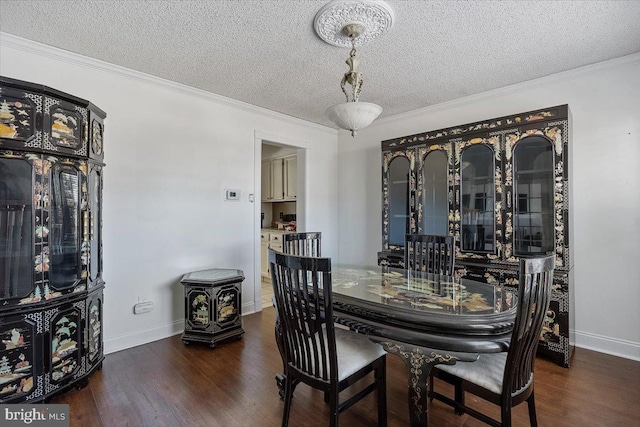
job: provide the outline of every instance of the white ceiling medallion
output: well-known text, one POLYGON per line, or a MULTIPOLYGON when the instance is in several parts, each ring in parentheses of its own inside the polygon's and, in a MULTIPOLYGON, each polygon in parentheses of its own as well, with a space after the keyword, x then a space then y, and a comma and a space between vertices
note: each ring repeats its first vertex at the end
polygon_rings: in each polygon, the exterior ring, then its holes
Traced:
POLYGON ((343 47, 351 47, 349 58, 345 61, 349 68, 341 80, 340 87, 347 101, 333 106, 326 110, 326 115, 339 127, 350 131, 354 138, 358 130, 368 126, 382 113, 382 107, 368 102, 358 102, 364 81, 362 72, 358 71, 359 60, 356 56, 356 47, 367 43, 376 37, 384 34, 392 27, 394 16, 392 9, 383 1, 365 0, 334 0, 319 10, 314 19, 314 24, 317 34, 326 42, 333 45, 343 47))
POLYGON ((319 37, 329 44, 341 47, 352 47, 351 39, 341 31, 347 24, 359 24, 364 27, 364 32, 357 37, 356 45, 361 46, 386 33, 391 29, 394 19, 394 13, 390 6, 383 1, 369 0, 334 0, 322 7, 317 13, 314 20, 314 28, 319 37))

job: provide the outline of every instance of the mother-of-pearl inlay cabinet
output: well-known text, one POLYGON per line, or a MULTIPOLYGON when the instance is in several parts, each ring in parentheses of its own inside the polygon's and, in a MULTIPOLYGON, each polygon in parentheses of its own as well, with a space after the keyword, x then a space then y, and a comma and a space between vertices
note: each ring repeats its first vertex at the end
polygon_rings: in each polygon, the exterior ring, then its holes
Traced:
POLYGON ((0 77, 0 403, 41 402, 71 387, 85 385, 90 374, 101 367, 103 360, 103 307, 102 248, 103 122, 107 114, 89 102, 46 86, 0 77))
POLYGON ((570 184, 570 114, 567 104, 540 110, 389 140, 382 142, 382 250, 377 257, 381 265, 404 266, 403 257, 405 234, 454 235, 456 242, 455 275, 517 286, 519 258, 555 252, 556 260, 552 296, 539 344, 539 351, 553 358, 558 363, 568 368, 572 351, 570 344, 573 320, 572 299, 572 278, 570 184))

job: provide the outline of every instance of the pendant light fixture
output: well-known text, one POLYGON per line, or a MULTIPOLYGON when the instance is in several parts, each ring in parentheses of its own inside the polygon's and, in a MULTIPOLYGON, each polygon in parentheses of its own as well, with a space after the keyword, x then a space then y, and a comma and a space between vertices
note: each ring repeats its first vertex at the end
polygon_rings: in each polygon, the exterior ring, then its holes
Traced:
POLYGON ((358 130, 370 125, 382 112, 382 106, 367 102, 360 102, 359 98, 363 83, 362 73, 358 71, 359 61, 356 55, 356 45, 360 46, 385 33, 392 27, 394 17, 392 9, 383 1, 365 0, 334 0, 323 7, 316 15, 314 25, 317 34, 326 42, 333 45, 343 47, 352 47, 346 64, 350 67, 341 80, 341 89, 346 98, 346 102, 332 106, 326 110, 327 117, 342 129, 349 130, 354 138, 358 130))

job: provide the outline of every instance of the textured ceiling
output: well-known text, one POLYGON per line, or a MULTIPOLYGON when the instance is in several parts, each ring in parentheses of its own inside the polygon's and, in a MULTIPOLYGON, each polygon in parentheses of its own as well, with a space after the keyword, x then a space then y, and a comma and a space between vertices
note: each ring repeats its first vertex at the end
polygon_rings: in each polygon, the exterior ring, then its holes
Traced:
MULTIPOLYGON (((324 125, 333 126, 323 114, 327 107, 345 101, 339 86, 349 49, 331 46, 320 40, 313 30, 314 15, 327 1, 144 1, 140 0, 102 1, 91 0, 37 1, 0 0, 0 31, 26 38, 324 125)), ((360 100, 380 104, 385 117, 640 51, 640 1, 389 1, 397 19, 388 34, 357 50, 365 80, 360 100)))

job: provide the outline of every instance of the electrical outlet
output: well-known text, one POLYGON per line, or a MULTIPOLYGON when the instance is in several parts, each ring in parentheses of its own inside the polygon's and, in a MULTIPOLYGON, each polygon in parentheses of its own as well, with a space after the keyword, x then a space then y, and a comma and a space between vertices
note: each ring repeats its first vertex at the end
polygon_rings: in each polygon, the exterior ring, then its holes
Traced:
POLYGON ((153 310, 154 305, 152 301, 146 301, 144 302, 140 302, 134 305, 133 310, 135 315, 136 314, 141 314, 149 312, 153 310))
POLYGON ((282 219, 283 217, 283 212, 280 212, 279 214, 279 218, 282 219))

